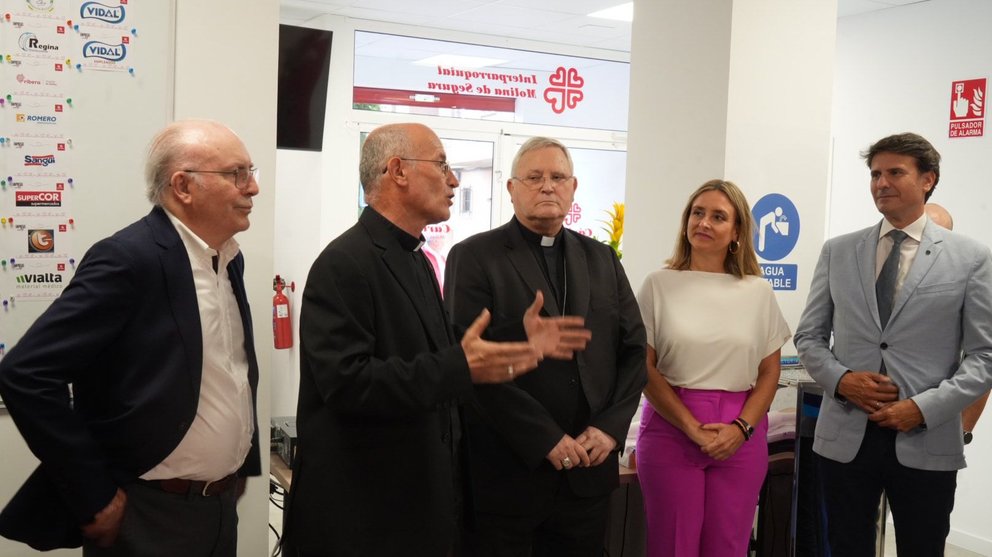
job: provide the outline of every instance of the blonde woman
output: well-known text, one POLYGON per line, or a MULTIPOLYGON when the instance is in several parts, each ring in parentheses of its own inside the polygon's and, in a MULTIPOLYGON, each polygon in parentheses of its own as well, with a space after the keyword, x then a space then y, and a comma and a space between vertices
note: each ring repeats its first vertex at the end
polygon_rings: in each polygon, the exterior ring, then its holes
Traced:
POLYGON ((759 491, 767 470, 766 415, 775 392, 780 370, 780 347, 792 336, 768 283, 763 278, 752 246, 753 222, 747 201, 739 188, 729 181, 711 180, 693 192, 681 218, 681 231, 668 266, 648 276, 638 297, 647 333, 648 384, 637 446, 637 466, 644 497, 649 556, 746 556, 759 491))

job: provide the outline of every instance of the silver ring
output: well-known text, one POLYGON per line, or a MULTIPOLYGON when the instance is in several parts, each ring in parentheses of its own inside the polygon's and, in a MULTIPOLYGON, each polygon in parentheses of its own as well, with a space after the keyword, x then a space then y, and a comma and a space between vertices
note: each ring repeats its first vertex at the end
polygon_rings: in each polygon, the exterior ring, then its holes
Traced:
POLYGON ((875 404, 876 408, 880 408, 882 407, 882 403, 879 401, 875 401, 875 404))
POLYGON ((509 376, 512 377, 514 374, 515 372, 514 367, 512 364, 507 367, 507 371, 509 376))
POLYGON ((569 457, 565 457, 565 458, 561 460, 562 467, 567 470, 571 468, 573 464, 569 457))

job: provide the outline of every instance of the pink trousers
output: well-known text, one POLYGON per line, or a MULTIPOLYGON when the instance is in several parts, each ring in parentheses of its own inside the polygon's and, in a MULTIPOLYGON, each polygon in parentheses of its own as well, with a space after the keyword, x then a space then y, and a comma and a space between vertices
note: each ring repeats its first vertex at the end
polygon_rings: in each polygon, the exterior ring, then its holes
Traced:
MULTIPOLYGON (((637 472, 642 491, 646 518, 648 557, 740 557, 746 555, 760 490, 768 468, 767 418, 763 418, 749 441, 745 441, 731 458, 722 462, 712 459, 678 429, 669 423, 645 402, 636 451, 637 472)), ((686 406, 701 423, 729 423, 738 416, 749 393, 676 388, 676 392, 686 406)))

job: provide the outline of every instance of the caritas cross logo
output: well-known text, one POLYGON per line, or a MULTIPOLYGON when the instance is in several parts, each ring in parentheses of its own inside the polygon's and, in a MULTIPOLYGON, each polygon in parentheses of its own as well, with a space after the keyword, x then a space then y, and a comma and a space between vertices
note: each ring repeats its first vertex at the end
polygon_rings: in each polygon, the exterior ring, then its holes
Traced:
POLYGON ((581 89, 584 84, 584 80, 575 68, 567 68, 560 66, 549 78, 550 87, 546 88, 544 92, 544 100, 550 104, 553 111, 557 114, 562 114, 566 109, 575 109, 578 103, 582 100, 584 95, 581 89))

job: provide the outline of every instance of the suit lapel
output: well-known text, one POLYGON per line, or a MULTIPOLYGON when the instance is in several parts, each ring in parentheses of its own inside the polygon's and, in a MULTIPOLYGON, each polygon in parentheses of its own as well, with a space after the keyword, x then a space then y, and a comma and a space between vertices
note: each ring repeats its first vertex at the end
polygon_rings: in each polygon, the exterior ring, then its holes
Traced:
POLYGON ((202 333, 193 276, 187 251, 172 223, 162 208, 156 206, 146 218, 156 242, 161 248, 160 259, 167 289, 167 300, 185 348, 191 384, 194 393, 199 393, 202 369, 202 333))
MULTIPOLYGON (((516 223, 512 220, 502 228, 504 228, 506 239, 507 257, 514 268, 523 279, 528 288, 531 292, 542 291, 544 295, 544 310, 547 315, 561 315, 561 310, 555 297, 552 293, 542 270, 532 251, 517 227, 516 223)), ((529 300, 528 305, 533 301, 529 300)))
POLYGON ((868 309, 876 324, 881 331, 881 326, 875 289, 875 271, 877 255, 878 238, 881 222, 879 224, 869 229, 856 246, 859 276, 868 309))
POLYGON ((921 241, 914 259, 901 287, 897 293, 894 301, 889 323, 893 322, 907 301, 933 266, 942 248, 942 237, 940 231, 928 221, 924 229, 921 241))

